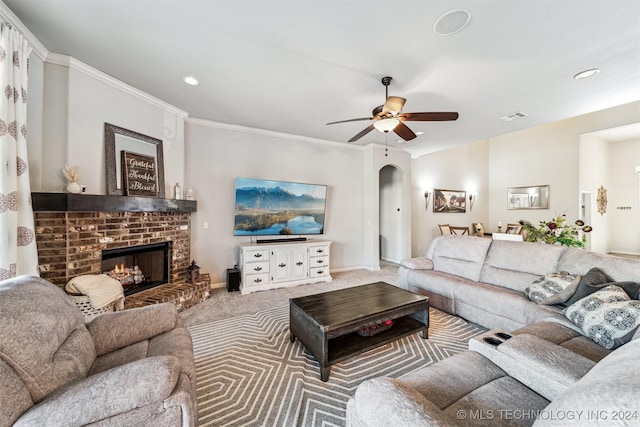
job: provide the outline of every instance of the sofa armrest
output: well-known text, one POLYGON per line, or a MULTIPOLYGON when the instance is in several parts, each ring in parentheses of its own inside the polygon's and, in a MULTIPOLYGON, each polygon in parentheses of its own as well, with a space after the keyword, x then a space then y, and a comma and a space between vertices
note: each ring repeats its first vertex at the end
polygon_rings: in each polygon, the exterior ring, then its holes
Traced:
POLYGON ((103 355, 138 342, 146 340, 175 328, 178 322, 178 314, 174 305, 170 303, 164 303, 104 314, 97 317, 86 325, 93 339, 97 356, 103 355))
POLYGON ((362 425, 381 427, 389 427, 406 426, 419 427, 423 426, 438 427, 453 426, 457 424, 439 408, 410 386, 397 379, 385 377, 381 377, 366 381, 359 385, 355 393, 354 404, 350 405, 356 413, 349 414, 348 418, 354 417, 360 421, 362 425))
POLYGON ((420 257, 418 258, 406 259, 401 261, 401 266, 414 270, 433 270, 434 266, 432 260, 425 257, 420 257))
POLYGON ((85 425, 157 402, 161 404, 163 400, 169 397, 175 388, 179 378, 181 367, 180 362, 175 356, 162 356, 142 359, 86 378, 57 391, 24 413, 13 426, 36 426, 85 425))
POLYGON ((521 334, 512 337, 497 346, 493 346, 484 342, 480 339, 474 339, 470 341, 469 348, 482 354, 514 378, 548 399, 552 400, 574 384, 581 378, 594 366, 595 362, 568 349, 533 335, 521 334))

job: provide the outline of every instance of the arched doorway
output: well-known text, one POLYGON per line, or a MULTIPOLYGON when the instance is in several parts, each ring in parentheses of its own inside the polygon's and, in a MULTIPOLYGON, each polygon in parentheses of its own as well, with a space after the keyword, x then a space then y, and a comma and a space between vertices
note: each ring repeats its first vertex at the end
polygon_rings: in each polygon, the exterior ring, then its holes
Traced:
POLYGON ((404 214, 403 210, 404 204, 403 177, 402 171, 393 165, 385 165, 379 172, 379 254, 380 260, 389 262, 398 263, 403 259, 404 231, 404 214))

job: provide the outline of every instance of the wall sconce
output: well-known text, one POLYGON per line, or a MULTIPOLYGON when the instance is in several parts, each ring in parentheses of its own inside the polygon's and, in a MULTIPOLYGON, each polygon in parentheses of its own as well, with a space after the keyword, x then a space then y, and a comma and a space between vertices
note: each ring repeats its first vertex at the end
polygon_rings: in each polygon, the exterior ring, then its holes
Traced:
POLYGON ((425 209, 428 210, 429 206, 429 202, 431 195, 432 194, 430 190, 426 190, 424 193, 424 198, 425 196, 426 202, 425 209))
POLYGON ((477 198, 477 193, 470 193, 469 196, 469 201, 470 205, 469 210, 471 211, 475 202, 477 198))

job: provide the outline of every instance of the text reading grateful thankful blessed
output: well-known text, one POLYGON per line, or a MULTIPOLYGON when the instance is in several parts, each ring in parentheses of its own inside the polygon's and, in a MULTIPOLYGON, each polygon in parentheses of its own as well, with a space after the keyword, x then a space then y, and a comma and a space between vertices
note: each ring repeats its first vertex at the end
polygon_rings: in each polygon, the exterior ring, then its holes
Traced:
POLYGON ((124 181, 127 195, 132 196, 151 196, 155 197, 158 193, 156 161, 154 157, 139 154, 126 151, 122 151, 122 169, 124 173, 123 181, 124 181))

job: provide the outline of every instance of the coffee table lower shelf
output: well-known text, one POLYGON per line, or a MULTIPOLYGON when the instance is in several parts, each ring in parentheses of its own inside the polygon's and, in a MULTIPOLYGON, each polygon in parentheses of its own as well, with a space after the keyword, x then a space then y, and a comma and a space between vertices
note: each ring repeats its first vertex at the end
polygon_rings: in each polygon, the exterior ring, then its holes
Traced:
POLYGON ((424 323, 406 315, 406 317, 394 319, 394 325, 389 329, 375 335, 367 337, 360 336, 355 332, 329 339, 328 342, 328 361, 327 365, 337 363, 345 359, 370 350, 388 343, 413 334, 423 330, 423 338, 427 338, 427 327, 424 323))

